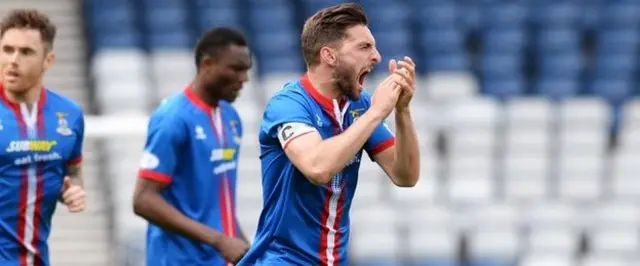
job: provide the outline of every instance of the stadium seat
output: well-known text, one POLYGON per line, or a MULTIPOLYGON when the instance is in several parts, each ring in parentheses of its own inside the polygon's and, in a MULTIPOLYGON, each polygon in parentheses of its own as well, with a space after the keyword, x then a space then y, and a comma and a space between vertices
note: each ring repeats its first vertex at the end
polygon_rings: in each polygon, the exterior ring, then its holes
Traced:
POLYGON ((538 266, 542 265, 549 266, 573 266, 575 265, 571 255, 568 254, 566 255, 538 254, 527 254, 522 258, 520 262, 520 266, 538 266))
POLYGON ((482 37, 482 47, 484 52, 489 53, 495 53, 499 52, 508 53, 518 53, 523 51, 526 47, 527 40, 527 36, 524 28, 511 28, 507 29, 491 29, 483 32, 482 37))
MULTIPOLYGON (((506 153, 505 152, 503 165, 504 187, 505 189, 504 194, 506 199, 510 201, 525 201, 529 202, 542 200, 549 195, 549 181, 548 176, 550 172, 550 161, 545 153, 528 155, 525 153, 519 154, 511 151, 506 153)), ((541 145, 543 150, 547 150, 549 146, 541 145)))
POLYGON ((640 17, 637 16, 640 12, 640 5, 638 2, 631 0, 623 0, 619 1, 606 1, 601 9, 602 11, 601 22, 602 26, 607 27, 625 26, 632 25, 637 25, 640 21, 640 17))
POLYGON ((399 257, 402 247, 400 239, 397 230, 398 216, 396 210, 380 201, 377 205, 364 208, 352 208, 350 218, 352 226, 351 245, 352 250, 351 257, 359 265, 399 265, 400 262, 399 257), (371 219, 371 217, 377 217, 377 219, 371 219), (386 243, 381 246, 380 243, 386 243))
POLYGON ((595 60, 595 74, 599 77, 605 78, 622 79, 627 79, 631 78, 638 69, 637 67, 637 63, 635 59, 635 54, 628 54, 613 52, 607 53, 602 53, 598 54, 595 60))
POLYGON ((506 73, 504 77, 486 77, 483 82, 483 92, 487 95, 495 97, 501 100, 506 100, 523 94, 525 90, 525 82, 520 74, 516 73, 511 73, 514 75, 506 75, 506 73))
POLYGON ((533 1, 532 19, 536 24, 542 27, 558 27, 562 26, 575 27, 579 25, 579 16, 581 11, 580 6, 578 3, 571 1, 533 1))
POLYGON ((346 1, 338 0, 303 0, 302 3, 304 6, 304 13, 305 17, 309 17, 319 10, 333 5, 341 4, 342 3, 346 1))
POLYGON ((613 255, 630 257, 634 255, 640 247, 640 238, 638 234, 637 224, 638 220, 638 208, 633 203, 615 202, 607 204, 602 204, 594 209, 592 220, 594 221, 589 234, 593 253, 599 255, 613 255))
POLYGON ((444 28, 430 29, 426 29, 420 32, 420 39, 421 47, 428 55, 435 55, 443 53, 463 52, 464 46, 464 36, 462 31, 458 29, 449 27, 442 27, 444 28))
POLYGON ((627 148, 628 149, 621 149, 616 152, 613 159, 612 172, 612 191, 616 199, 634 201, 640 200, 640 180, 636 177, 638 172, 640 171, 640 165, 637 163, 640 158, 640 153, 627 148))
POLYGON ((427 1, 411 1, 410 6, 413 12, 414 20, 418 22, 420 26, 423 30, 432 30, 453 27, 457 24, 457 19, 459 16, 460 6, 453 1, 441 1, 434 3, 430 3, 427 1))
POLYGON ((197 24, 200 32, 204 32, 209 29, 215 26, 226 26, 235 28, 239 29, 242 28, 238 11, 235 7, 231 6, 232 7, 220 7, 206 8, 198 9, 196 17, 197 19, 197 24))
POLYGON ((602 265, 613 266, 633 266, 632 261, 623 258, 619 256, 607 256, 595 255, 591 254, 586 256, 580 261, 579 266, 598 266, 602 265))
POLYGON ((583 68, 584 62, 581 54, 577 52, 566 52, 544 53, 539 54, 540 58, 539 67, 539 74, 541 79, 550 78, 562 78, 576 80, 579 78, 583 68))
POLYGON ((511 204, 490 204, 478 207, 472 211, 472 223, 469 234, 469 252, 471 259, 471 264, 480 265, 513 265, 518 254, 523 246, 519 238, 519 229, 520 223, 518 211, 511 204), (484 264, 477 264, 482 262, 484 264))
MULTIPOLYGON (((435 72, 465 72, 469 70, 470 63, 469 60, 465 54, 457 52, 453 52, 449 53, 443 53, 435 55, 427 56, 423 57, 421 61, 424 62, 424 67, 427 74, 435 72)), ((419 64, 419 60, 417 64, 419 64)))
POLYGON ((431 99, 437 102, 443 102, 476 96, 479 91, 479 86, 477 80, 470 73, 460 72, 454 72, 452 73, 432 73, 428 75, 422 80, 418 82, 421 91, 425 91, 425 93, 416 92, 418 96, 424 95, 426 99, 431 99))
POLYGON ((578 30, 574 28, 543 28, 538 31, 536 41, 536 50, 542 54, 551 53, 574 53, 580 50, 580 34, 578 30))
POLYGON ((483 54, 481 58, 481 67, 480 67, 482 74, 485 78, 503 77, 507 76, 520 75, 523 70, 523 60, 521 55, 517 53, 497 53, 493 54, 483 54))
MULTIPOLYGON (((407 15, 410 10, 403 2, 379 2, 373 1, 373 3, 367 0, 360 1, 364 7, 370 20, 370 27, 376 37, 378 36, 375 32, 403 31, 401 29, 408 29, 409 24, 411 17, 407 15)), ((378 42, 382 40, 381 38, 377 38, 378 42)))
POLYGON ((407 238, 409 255, 408 254, 409 265, 416 266, 454 266, 458 265, 456 258, 458 247, 458 233, 455 224, 454 216, 448 207, 441 205, 435 205, 427 203, 413 206, 406 210, 406 219, 403 219, 411 231, 407 238))
POLYGON ((528 13, 524 6, 522 4, 515 2, 500 2, 496 1, 496 2, 485 3, 482 7, 482 24, 484 28, 501 28, 506 27, 521 26, 525 24, 527 19, 528 13))
POLYGON ((627 54, 632 54, 638 51, 638 45, 640 45, 640 33, 634 28, 623 28, 619 29, 607 29, 599 30, 596 34, 596 47, 598 52, 620 53, 627 54))
POLYGON ((166 97, 182 91, 191 80, 195 74, 195 65, 193 56, 189 50, 159 50, 149 55, 150 62, 150 72, 156 83, 154 85, 156 98, 157 102, 166 97))
POLYGON ((273 3, 272 4, 263 6, 259 8, 254 6, 249 11, 248 19, 250 28, 254 34, 262 33, 266 34, 268 33, 280 31, 284 28, 289 29, 293 28, 293 12, 288 5, 273 3))
POLYGON ((534 86, 534 91, 540 95, 554 101, 559 101, 574 97, 578 94, 579 90, 579 84, 577 79, 571 78, 553 78, 549 77, 540 79, 534 86))
POLYGON ((606 100, 612 103, 620 103, 626 99, 631 93, 631 81, 628 79, 599 78, 596 78, 591 84, 590 88, 590 92, 597 96, 601 97, 606 100))

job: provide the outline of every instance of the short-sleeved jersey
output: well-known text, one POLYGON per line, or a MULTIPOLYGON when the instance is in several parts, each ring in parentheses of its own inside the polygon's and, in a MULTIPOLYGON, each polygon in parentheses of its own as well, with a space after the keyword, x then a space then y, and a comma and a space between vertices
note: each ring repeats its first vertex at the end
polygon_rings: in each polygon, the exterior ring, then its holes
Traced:
MULTIPOLYGON (((301 123, 312 127, 325 139, 331 138, 346 129, 370 107, 370 95, 364 91, 358 101, 346 101, 341 105, 338 101, 326 98, 317 91, 305 75, 299 81, 286 84, 268 103, 264 113, 259 136, 261 151, 263 198, 264 205, 259 221, 254 243, 239 265, 347 265, 347 251, 349 232, 349 211, 358 179, 358 172, 362 151, 358 152, 349 163, 326 185, 316 185, 310 182, 292 163, 284 152, 284 147, 296 137, 281 127, 301 123)), ((376 154, 394 145, 395 139, 391 131, 382 123, 375 130, 362 149, 372 157, 376 154)))
MULTIPOLYGON (((236 172, 242 133, 241 121, 235 109, 227 102, 220 100, 215 108, 208 105, 195 95, 188 86, 184 91, 166 99, 152 114, 148 126, 148 134, 138 176, 169 185, 161 192, 163 198, 187 217, 193 219, 229 236, 237 236, 239 232, 235 211, 235 200, 236 172)), ((185 265, 215 265, 224 266, 225 261, 214 248, 204 243, 197 242, 165 230, 158 226, 150 223, 147 232, 147 265, 162 266, 185 265)))
POLYGON ((51 220, 61 194, 63 179, 66 174, 68 165, 80 163, 82 158, 81 154, 84 130, 84 119, 81 107, 69 99, 47 89, 42 89, 38 100, 31 109, 24 104, 10 102, 0 84, 0 248, 0 265, 7 266, 13 265, 20 266, 49 265, 49 255, 47 241, 51 228, 51 220))

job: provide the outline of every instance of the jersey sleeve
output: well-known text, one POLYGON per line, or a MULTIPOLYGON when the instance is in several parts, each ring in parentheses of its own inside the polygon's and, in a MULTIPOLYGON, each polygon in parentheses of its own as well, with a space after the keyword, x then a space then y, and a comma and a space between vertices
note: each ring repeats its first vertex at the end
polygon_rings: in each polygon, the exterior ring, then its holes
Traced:
POLYGON ((161 115, 154 115, 150 119, 145 147, 140 163, 140 168, 138 175, 140 178, 147 179, 166 184, 171 183, 173 174, 177 164, 177 160, 180 149, 185 140, 185 132, 183 131, 182 122, 174 117, 165 117, 161 115))
POLYGON ((68 161, 67 160, 67 165, 76 165, 82 162, 82 150, 84 139, 84 116, 81 112, 80 115, 75 124, 73 130, 76 135, 75 143, 74 143, 71 154, 68 161))
POLYGON ((310 113, 303 103, 302 99, 298 99, 295 95, 280 94, 273 97, 268 104, 264 112, 262 125, 260 130, 274 139, 278 139, 283 148, 294 139, 302 135, 316 131, 313 125, 310 113))

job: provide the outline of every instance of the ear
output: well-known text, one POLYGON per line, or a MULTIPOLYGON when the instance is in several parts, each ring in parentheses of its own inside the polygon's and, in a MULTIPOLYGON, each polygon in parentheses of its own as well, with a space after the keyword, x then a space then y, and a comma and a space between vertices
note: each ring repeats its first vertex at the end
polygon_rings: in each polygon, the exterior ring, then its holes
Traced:
POLYGON ((200 63, 200 69, 207 70, 212 68, 216 66, 215 65, 214 63, 215 59, 210 56, 206 55, 207 56, 203 56, 200 63))
POLYGON ((321 60, 325 62, 331 66, 335 66, 337 61, 337 55, 335 51, 331 48, 326 46, 321 48, 320 53, 321 60))
POLYGON ((55 61, 55 55, 53 51, 48 51, 46 55, 45 56, 43 63, 43 68, 44 72, 46 72, 54 65, 55 61))

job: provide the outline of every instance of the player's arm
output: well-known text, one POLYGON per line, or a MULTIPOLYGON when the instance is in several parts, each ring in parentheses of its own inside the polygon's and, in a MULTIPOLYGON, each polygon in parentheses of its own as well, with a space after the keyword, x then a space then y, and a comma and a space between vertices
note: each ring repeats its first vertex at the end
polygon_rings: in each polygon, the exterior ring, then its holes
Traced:
POLYGON ((318 131, 309 124, 294 122, 282 124, 278 131, 278 135, 282 146, 287 156, 296 167, 312 182, 316 184, 327 184, 333 176, 342 170, 361 149, 378 124, 382 121, 383 115, 371 110, 366 112, 344 132, 336 136, 323 140, 318 131))
POLYGON ((154 181, 148 178, 139 178, 136 185, 134 196, 134 212, 146 220, 166 230, 183 236, 202 243, 205 243, 218 248, 224 236, 219 232, 189 218, 184 215, 179 211, 168 203, 161 195, 162 190, 166 188, 168 184, 163 182, 154 181))
MULTIPOLYGON (((388 149, 380 150, 384 145, 384 141, 378 150, 371 153, 373 158, 387 174, 395 185, 402 187, 411 187, 418 183, 420 167, 418 143, 417 136, 411 117, 409 109, 401 111, 396 111, 395 115, 396 127, 396 136, 393 144, 389 144, 388 149)), ((376 138, 378 134, 385 135, 384 132, 377 132, 372 136, 376 138)), ((380 129, 382 131, 387 131, 389 130, 385 127, 380 129)))
MULTIPOLYGON (((384 151, 380 151, 371 157, 384 169, 395 185, 403 187, 410 187, 415 185, 418 181, 420 168, 418 143, 416 131, 412 122, 409 104, 415 90, 415 65, 410 57, 405 57, 405 61, 399 61, 396 65, 395 61, 390 62, 389 70, 403 77, 399 82, 403 90, 396 105, 395 119, 396 123, 396 139, 394 144, 384 151)), ((388 132, 388 127, 372 134, 372 142, 385 137, 388 132)))
POLYGON ((172 183, 172 176, 177 165, 177 160, 182 146, 187 142, 183 122, 177 119, 152 116, 149 126, 147 140, 135 189, 133 200, 133 207, 135 214, 156 225, 166 230, 200 242, 208 244, 218 248, 223 237, 220 233, 202 224, 187 217, 165 200, 160 193, 172 183))
POLYGON ((83 187, 83 179, 81 174, 82 164, 82 151, 84 139, 84 117, 82 113, 79 118, 75 123, 73 132, 76 136, 76 138, 70 158, 66 163, 66 175, 71 179, 71 183, 78 186, 83 187))

